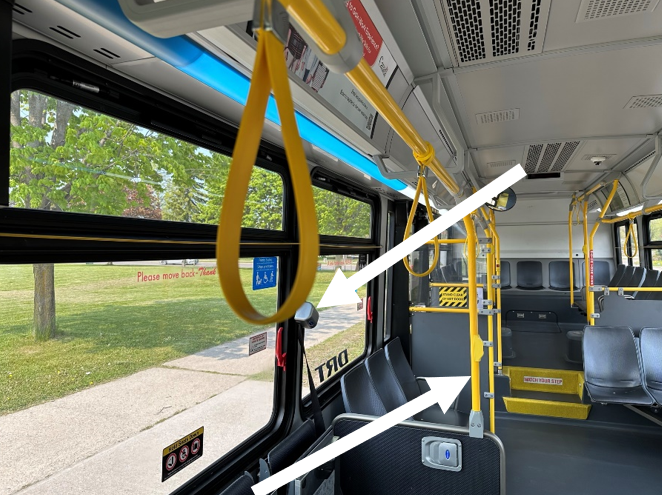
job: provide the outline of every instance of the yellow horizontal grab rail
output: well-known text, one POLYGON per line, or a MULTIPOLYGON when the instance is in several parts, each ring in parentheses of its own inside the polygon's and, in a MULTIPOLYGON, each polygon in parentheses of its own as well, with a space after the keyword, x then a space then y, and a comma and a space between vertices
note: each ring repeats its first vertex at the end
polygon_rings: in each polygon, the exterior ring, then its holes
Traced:
POLYGON ((342 27, 325 6, 318 0, 280 0, 281 3, 295 20, 311 37, 322 51, 328 55, 332 55, 338 53, 345 45, 347 38, 346 34, 342 27))
POLYGON ((409 308, 411 312, 423 312, 446 313, 468 313, 470 312, 469 308, 454 308, 432 307, 420 307, 414 306, 409 308))
POLYGON ((305 301, 315 281, 319 250, 319 239, 315 204, 307 162, 295 120, 294 107, 290 92, 288 75, 283 52, 283 45, 271 31, 259 27, 257 51, 250 89, 235 145, 217 233, 216 253, 220 283, 227 303, 240 318, 249 323, 261 325, 284 321, 291 317, 305 301), (261 137, 267 103, 272 87, 280 118, 283 140, 294 191, 300 247, 297 273, 289 295, 273 316, 264 316, 256 310, 248 299, 243 288, 238 262, 240 254, 241 226, 247 192, 261 137))
MULTIPOLYGON (((431 282, 429 285, 432 287, 469 287, 470 285, 471 284, 465 283, 441 283, 431 282)), ((484 287, 484 284, 476 284, 475 286, 480 288, 484 287)))
POLYGON ((464 244, 466 241, 466 239, 439 239, 435 240, 427 241, 426 244, 433 244, 436 242, 439 244, 464 244))
POLYGON ((592 194, 596 192, 600 189, 604 187, 605 187, 606 184, 601 182, 597 184, 593 187, 575 199, 572 204, 576 204, 580 203, 586 199, 592 194))

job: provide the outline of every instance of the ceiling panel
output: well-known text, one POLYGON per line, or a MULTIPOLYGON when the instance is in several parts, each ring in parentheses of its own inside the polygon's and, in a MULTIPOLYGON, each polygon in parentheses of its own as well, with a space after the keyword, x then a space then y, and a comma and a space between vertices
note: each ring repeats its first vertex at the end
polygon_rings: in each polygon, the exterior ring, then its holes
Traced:
POLYGON ((480 147, 511 143, 524 143, 576 137, 653 133, 662 127, 662 107, 628 109, 624 108, 633 95, 662 94, 662 67, 657 61, 662 60, 662 45, 654 45, 627 49, 577 54, 562 57, 529 59, 525 62, 513 63, 460 72, 456 76, 465 110, 462 118, 465 126, 471 128, 474 139, 471 147, 480 147), (518 108, 520 116, 515 120, 481 124, 476 119, 476 114, 518 108))
MULTIPOLYGON (((652 12, 643 12, 627 15, 614 15, 587 21, 577 21, 581 3, 576 1, 566 1, 552 1, 543 51, 559 50, 574 47, 642 38, 662 36, 662 6, 657 5, 652 12)), ((647 3, 639 0, 611 0, 607 2, 592 2, 618 4, 622 6, 647 3)), ((607 9, 607 12, 617 13, 619 9, 607 9)), ((631 9, 636 11, 640 9, 631 9)))

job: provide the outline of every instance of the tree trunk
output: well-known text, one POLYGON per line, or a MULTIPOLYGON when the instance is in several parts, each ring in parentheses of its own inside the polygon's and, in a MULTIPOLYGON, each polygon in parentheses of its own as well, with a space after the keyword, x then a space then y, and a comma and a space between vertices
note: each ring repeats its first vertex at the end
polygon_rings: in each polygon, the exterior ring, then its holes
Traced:
POLYGON ((47 340, 55 336, 56 326, 55 296, 54 281, 54 264, 33 264, 34 284, 34 304, 33 327, 33 334, 36 340, 47 340))

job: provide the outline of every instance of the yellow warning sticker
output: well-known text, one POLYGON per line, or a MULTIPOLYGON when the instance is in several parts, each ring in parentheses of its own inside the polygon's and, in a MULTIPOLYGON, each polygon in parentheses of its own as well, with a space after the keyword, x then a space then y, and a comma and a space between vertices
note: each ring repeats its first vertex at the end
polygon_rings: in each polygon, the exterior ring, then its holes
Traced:
POLYGON ((441 307, 467 307, 467 287, 439 287, 439 302, 441 307))

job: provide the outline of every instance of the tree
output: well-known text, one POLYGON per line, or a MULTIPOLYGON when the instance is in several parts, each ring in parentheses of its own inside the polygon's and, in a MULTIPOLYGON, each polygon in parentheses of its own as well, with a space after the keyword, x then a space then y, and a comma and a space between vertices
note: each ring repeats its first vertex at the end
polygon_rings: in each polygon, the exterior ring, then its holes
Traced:
MULTIPOLYGON (((159 218, 158 195, 162 187, 164 170, 173 174, 180 173, 176 162, 181 151, 177 140, 101 114, 32 91, 16 91, 11 96, 11 122, 10 203, 16 207, 55 211, 65 211, 159 218)), ((35 264, 33 268, 34 278, 34 305, 33 334, 38 339, 50 339, 56 331, 54 272, 54 264, 35 264)))
POLYGON ((369 204, 336 193, 331 191, 315 187, 314 194, 320 234, 357 237, 370 237, 371 208, 369 204))
MULTIPOLYGON (((187 142, 32 91, 16 91, 11 96, 10 206, 23 208, 87 213, 178 221, 217 224, 226 186, 231 157, 209 151, 187 142)), ((282 229, 283 183, 278 174, 254 167, 244 212, 243 226, 264 229, 282 229)), ((39 339, 50 339, 56 331, 54 264, 34 264, 34 336, 39 339)))

